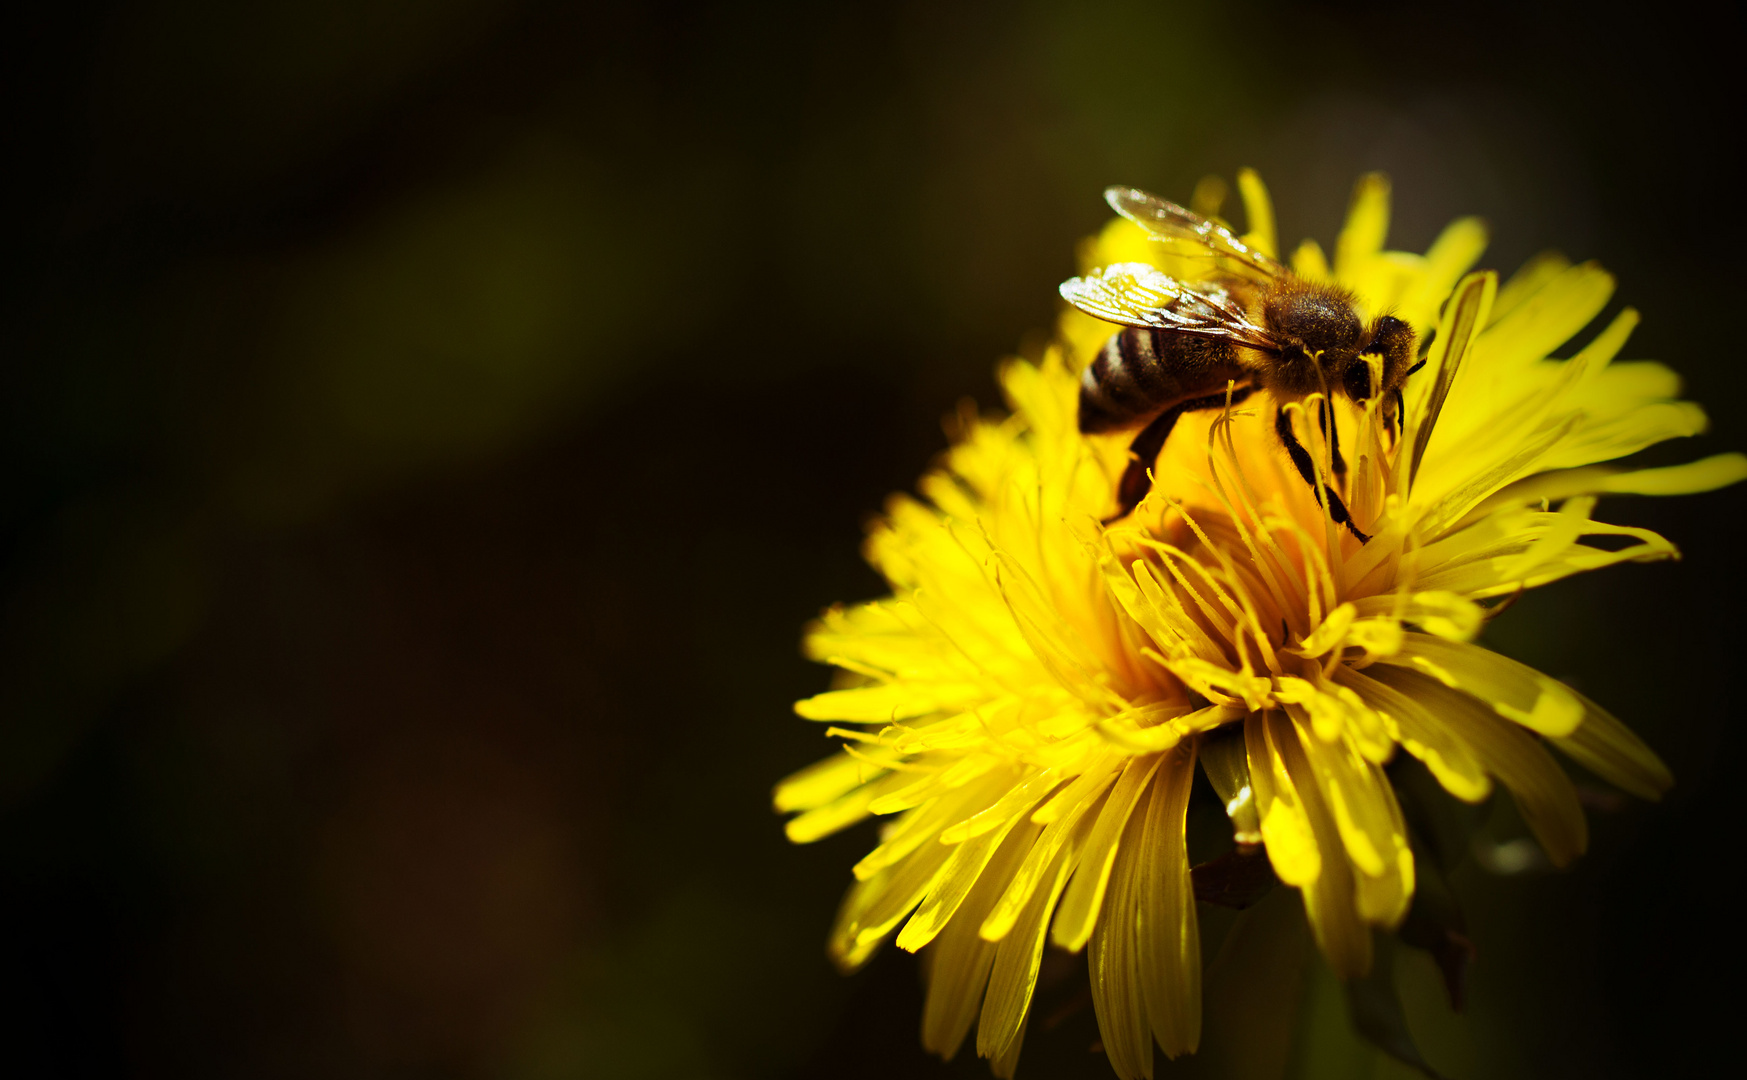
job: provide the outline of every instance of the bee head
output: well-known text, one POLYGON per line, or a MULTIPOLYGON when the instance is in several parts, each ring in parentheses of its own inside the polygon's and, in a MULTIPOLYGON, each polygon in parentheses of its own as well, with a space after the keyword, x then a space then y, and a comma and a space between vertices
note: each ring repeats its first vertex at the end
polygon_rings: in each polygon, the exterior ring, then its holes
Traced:
POLYGON ((1376 394, 1387 394, 1400 388, 1412 368, 1415 350, 1415 333, 1410 325, 1390 315, 1383 315, 1374 320, 1369 329, 1368 340, 1359 362, 1352 364, 1347 373, 1346 391, 1355 400, 1364 400, 1376 394), (1363 356, 1380 357, 1380 384, 1374 384, 1370 363, 1364 361, 1363 356))
POLYGON ((1267 326, 1281 344, 1274 379, 1282 389, 1295 395, 1345 387, 1346 376, 1369 338, 1354 308, 1355 298, 1344 290, 1294 281, 1293 286, 1278 289, 1264 299, 1262 314, 1267 326))

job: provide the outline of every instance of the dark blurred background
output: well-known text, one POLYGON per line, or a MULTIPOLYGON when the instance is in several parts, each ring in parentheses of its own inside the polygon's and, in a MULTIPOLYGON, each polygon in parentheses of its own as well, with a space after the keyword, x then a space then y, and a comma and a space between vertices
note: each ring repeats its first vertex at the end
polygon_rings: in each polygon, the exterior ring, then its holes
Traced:
MULTIPOLYGON (((801 624, 824 605, 881 591, 857 555, 862 520, 944 445, 938 421, 964 395, 994 406, 993 363, 1049 328, 1077 240, 1103 222, 1102 186, 1124 181, 1185 200, 1198 176, 1255 165, 1274 189, 1284 241, 1332 239, 1356 174, 1381 167, 1396 181, 1395 247, 1421 249, 1456 214, 1487 216, 1504 271, 1545 246, 1606 262, 1646 319, 1628 354, 1673 362, 1714 416, 1714 432, 1652 459, 1669 462, 1742 446, 1741 290, 1739 19, 1662 5, 1623 21, 1593 6, 1204 3, 709 5, 422 0, 143 0, 9 6, 4 35, 6 159, 0 674, 0 1071, 22 1077, 790 1077, 987 1075, 973 1056, 943 1067, 920 1054, 916 961, 895 952, 848 980, 827 966, 822 939, 868 830, 792 849, 767 805, 770 783, 828 748, 788 707, 828 679, 796 654, 801 624)), ((1603 516, 1660 529, 1685 548, 1683 563, 1621 568, 1526 598, 1488 639, 1608 704, 1668 758, 1679 785, 1658 807, 1595 798, 1593 853, 1567 875, 1456 875, 1479 951, 1468 1012, 1452 1020, 1423 955, 1398 962, 1410 1019, 1431 1061, 1457 1077, 1674 1075, 1732 1051, 1741 992, 1739 902, 1725 881, 1741 845, 1742 492, 1670 500, 1608 500, 1603 516)), ((1209 1053, 1183 1071, 1203 1075, 1398 1076, 1352 1039, 1325 971, 1308 955, 1290 895, 1259 907, 1247 975, 1210 984, 1209 1053)), ((1020 1076, 1108 1076, 1083 1010, 1046 1032, 1041 1004, 1020 1076)))

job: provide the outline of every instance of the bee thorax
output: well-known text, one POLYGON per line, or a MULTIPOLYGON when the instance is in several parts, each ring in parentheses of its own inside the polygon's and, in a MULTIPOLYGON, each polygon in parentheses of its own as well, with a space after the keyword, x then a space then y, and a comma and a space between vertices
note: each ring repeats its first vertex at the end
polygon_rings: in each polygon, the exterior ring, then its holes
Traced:
POLYGON ((1354 307, 1354 298, 1342 290, 1295 281, 1271 292, 1263 300, 1261 316, 1282 345, 1270 381, 1281 390, 1291 394, 1306 394, 1339 386, 1346 371, 1368 338, 1354 307))

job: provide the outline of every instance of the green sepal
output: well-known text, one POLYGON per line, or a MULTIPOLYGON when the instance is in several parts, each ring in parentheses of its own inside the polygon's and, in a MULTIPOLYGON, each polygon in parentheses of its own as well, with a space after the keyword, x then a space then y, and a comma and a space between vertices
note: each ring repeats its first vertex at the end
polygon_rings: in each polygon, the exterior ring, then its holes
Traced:
POLYGON ((1464 1007, 1467 968, 1476 956, 1476 949, 1467 935, 1463 913, 1442 869, 1435 860, 1425 856, 1417 835, 1411 835, 1417 871, 1416 891, 1409 911, 1396 934, 1404 944, 1424 950, 1431 955, 1441 972, 1451 1008, 1459 1013, 1464 1007))
POLYGON ((1344 985, 1349 1014, 1354 1030, 1365 1040, 1384 1052, 1435 1080, 1444 1080, 1422 1057, 1410 1032, 1394 981, 1394 936, 1387 934, 1377 934, 1374 941, 1374 961, 1369 975, 1347 981, 1344 985))

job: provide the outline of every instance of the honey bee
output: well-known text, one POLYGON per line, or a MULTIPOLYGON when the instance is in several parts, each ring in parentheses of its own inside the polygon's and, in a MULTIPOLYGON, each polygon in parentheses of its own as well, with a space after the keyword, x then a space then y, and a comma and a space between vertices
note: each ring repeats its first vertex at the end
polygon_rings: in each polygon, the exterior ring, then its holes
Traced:
MULTIPOLYGON (((1061 295, 1081 311, 1121 327, 1083 372, 1078 405, 1079 430, 1090 435, 1140 427, 1130 447, 1131 459, 1118 488, 1119 511, 1110 522, 1130 514, 1148 491, 1148 473, 1178 419, 1187 412, 1224 407, 1262 389, 1281 402, 1274 427, 1294 464, 1332 520, 1366 543, 1337 491, 1317 481, 1313 458, 1295 436, 1284 404, 1318 392, 1363 402, 1379 394, 1386 424, 1401 414, 1402 384, 1415 369, 1415 333, 1409 324, 1386 313, 1365 324, 1355 310, 1356 298, 1343 288, 1306 281, 1220 224, 1153 195, 1132 188, 1111 187, 1104 196, 1115 211, 1181 255, 1210 259, 1209 273, 1193 282, 1180 281, 1145 263, 1116 264, 1061 284, 1061 295), (1380 356, 1381 385, 1373 385, 1373 366, 1361 356, 1380 356)), ((1332 418, 1326 410, 1320 418, 1331 449, 1330 472, 1345 473, 1332 418)))

